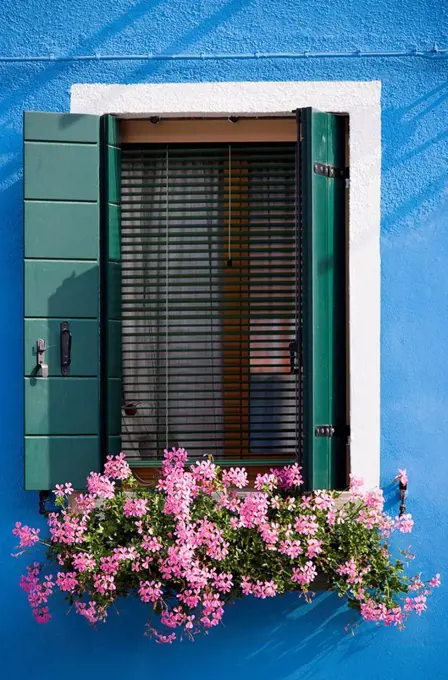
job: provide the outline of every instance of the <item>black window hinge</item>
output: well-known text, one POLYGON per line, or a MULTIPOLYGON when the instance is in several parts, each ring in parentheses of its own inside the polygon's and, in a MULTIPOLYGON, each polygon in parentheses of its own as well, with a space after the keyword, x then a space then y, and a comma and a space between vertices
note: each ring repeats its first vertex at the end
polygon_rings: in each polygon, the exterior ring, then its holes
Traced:
POLYGON ((318 437, 331 437, 335 436, 336 429, 334 426, 330 425, 319 425, 315 427, 315 436, 318 437))
POLYGON ((315 428, 315 436, 329 438, 334 437, 349 438, 350 434, 349 427, 347 426, 342 427, 338 428, 333 425, 317 425, 315 428))
POLYGON ((314 173, 316 174, 325 176, 331 178, 336 178, 349 179, 349 167, 337 168, 333 166, 316 162, 314 164, 314 173))

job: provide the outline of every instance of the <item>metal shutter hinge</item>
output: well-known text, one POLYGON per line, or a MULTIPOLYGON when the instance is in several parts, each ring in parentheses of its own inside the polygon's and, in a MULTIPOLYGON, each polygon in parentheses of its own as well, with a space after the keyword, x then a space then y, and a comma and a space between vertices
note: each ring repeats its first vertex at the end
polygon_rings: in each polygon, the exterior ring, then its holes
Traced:
POLYGON ((349 175, 349 167, 341 168, 337 168, 333 166, 316 162, 314 164, 314 173, 316 174, 325 176, 329 178, 337 178, 348 179, 349 175))
POLYGON ((336 437, 341 437, 349 441, 350 434, 350 430, 349 426, 345 426, 337 428, 333 425, 316 425, 314 433, 316 437, 323 437, 327 438, 336 437))
POLYGON ((335 427, 332 425, 319 425, 315 427, 315 436, 318 437, 333 437, 335 434, 335 427))

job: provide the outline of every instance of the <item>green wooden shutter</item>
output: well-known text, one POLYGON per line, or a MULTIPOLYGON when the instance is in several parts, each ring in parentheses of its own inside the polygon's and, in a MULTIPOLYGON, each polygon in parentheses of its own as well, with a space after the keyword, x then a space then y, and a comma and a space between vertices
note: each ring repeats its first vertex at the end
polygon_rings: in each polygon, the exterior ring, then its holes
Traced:
MULTIPOLYGON (((119 376, 119 372, 105 361, 109 335, 107 326, 100 328, 100 318, 114 318, 112 312, 103 313, 102 309, 110 307, 109 290, 104 288, 108 266, 99 265, 104 247, 100 233, 108 232, 107 225, 118 219, 118 194, 111 191, 112 184, 118 185, 115 148, 112 144, 104 155, 99 116, 27 112, 24 116, 24 313, 25 489, 52 489, 56 483, 71 480, 75 488, 83 488, 88 471, 100 470, 103 451, 100 445, 100 433, 106 419, 101 415, 105 408, 101 393, 102 375, 119 376), (61 375, 60 337, 62 321, 68 322, 72 337, 71 362, 68 376, 61 375), (48 366, 48 377, 44 378, 37 366, 36 342, 39 338, 46 342, 45 362, 48 366), (101 181, 100 167, 103 163, 107 172, 108 182, 101 181), (100 228, 102 220, 107 227, 100 228)), ((118 228, 110 228, 116 235, 107 242, 116 243, 118 228)))
POLYGON ((346 117, 321 112, 308 108, 299 111, 299 186, 302 236, 302 264, 303 286, 302 310, 303 386, 303 420, 304 464, 308 488, 343 488, 346 484, 347 405, 346 394, 346 220, 345 157, 346 117))

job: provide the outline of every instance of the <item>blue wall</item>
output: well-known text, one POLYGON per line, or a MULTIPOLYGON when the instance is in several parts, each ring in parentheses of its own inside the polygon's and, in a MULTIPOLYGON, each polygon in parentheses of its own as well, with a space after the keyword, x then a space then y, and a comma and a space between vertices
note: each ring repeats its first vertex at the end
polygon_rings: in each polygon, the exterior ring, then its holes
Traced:
MULTIPOLYGON (((152 62, 0 63, 0 284, 2 473, 0 627, 2 676, 5 680, 60 675, 66 679, 127 678, 239 679, 256 677, 260 680, 325 679, 349 676, 359 679, 445 678, 448 659, 448 587, 434 593, 427 615, 410 621, 405 633, 364 624, 353 637, 343 631, 349 617, 334 595, 321 594, 310 608, 291 596, 268 602, 241 602, 228 609, 223 626, 198 642, 159 648, 143 637, 144 612, 135 602, 126 603, 121 613, 96 633, 75 615, 66 617, 61 610, 47 627, 35 625, 17 581, 26 561, 9 558, 14 545, 9 531, 16 519, 35 524, 37 494, 23 492, 22 419, 22 280, 22 160, 22 110, 68 111, 70 86, 78 82, 108 83, 267 80, 382 80, 383 145, 381 254, 382 258, 382 420, 381 463, 383 485, 387 485, 400 464, 411 473, 409 505, 417 524, 411 543, 421 556, 415 566, 431 576, 447 563, 448 461, 447 415, 448 411, 448 201, 447 197, 448 119, 448 60, 354 59, 152 62)), ((275 51, 431 48, 434 42, 448 46, 447 4, 442 0, 347 0, 344 4, 325 0, 30 0, 2 0, 0 22, 0 55, 172 52, 216 52, 275 51)))

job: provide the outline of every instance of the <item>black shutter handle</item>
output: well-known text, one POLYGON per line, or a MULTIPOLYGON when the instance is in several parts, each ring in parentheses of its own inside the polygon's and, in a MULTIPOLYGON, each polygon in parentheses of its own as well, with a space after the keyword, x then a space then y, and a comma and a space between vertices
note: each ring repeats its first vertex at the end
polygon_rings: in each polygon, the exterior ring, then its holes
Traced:
POLYGON ((60 351, 61 371, 61 375, 65 377, 69 375, 69 369, 71 362, 71 354, 72 336, 70 330, 70 326, 67 321, 63 321, 60 325, 60 351))

